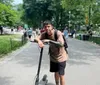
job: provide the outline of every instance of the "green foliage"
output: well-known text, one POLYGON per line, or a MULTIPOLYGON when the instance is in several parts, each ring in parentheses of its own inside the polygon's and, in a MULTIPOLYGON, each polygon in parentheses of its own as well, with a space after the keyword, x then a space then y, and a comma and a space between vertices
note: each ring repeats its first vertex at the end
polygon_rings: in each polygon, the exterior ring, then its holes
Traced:
POLYGON ((15 24, 17 17, 18 13, 17 15, 17 11, 13 10, 12 10, 11 6, 8 5, 7 7, 5 4, 0 3, 0 24, 4 25, 8 25, 11 26, 15 24))
POLYGON ((19 5, 15 5, 13 8, 13 10, 14 8, 17 13, 16 19, 14 20, 16 20, 15 25, 15 26, 20 25, 22 26, 23 25, 25 20, 23 19, 24 13, 23 4, 17 4, 19 5))
POLYGON ((89 41, 91 41, 95 43, 100 45, 100 37, 91 37, 90 36, 89 41))
POLYGON ((93 24, 100 24, 100 12, 97 13, 96 12, 92 18, 93 24))
POLYGON ((66 9, 66 10, 70 10, 75 18, 71 17, 72 20, 73 18, 73 22, 82 24, 86 24, 86 25, 89 24, 87 25, 93 24, 100 23, 99 19, 98 21, 99 17, 100 9, 100 4, 99 0, 76 0, 78 1, 74 0, 62 0, 61 3, 62 3, 62 7, 66 9), (98 13, 96 13, 96 12, 98 8, 98 13), (87 18, 87 24, 86 22, 86 16, 87 18), (74 13, 72 12, 74 9, 74 13), (78 9, 78 13, 77 11, 78 9))
POLYGON ((6 54, 12 51, 17 49, 23 45, 26 44, 21 42, 23 41, 17 41, 13 39, 18 38, 22 37, 19 35, 18 35, 4 35, 0 36, 0 57, 1 57, 6 54))
MULTIPOLYGON (((98 36, 99 37, 90 36, 88 41, 95 43, 99 45, 100 45, 100 37, 98 36)), ((81 35, 77 36, 76 35, 76 39, 82 40, 81 35)))
POLYGON ((51 20, 53 15, 53 12, 51 8, 50 10, 50 8, 52 1, 50 0, 49 1, 45 0, 46 1, 42 0, 41 1, 29 0, 31 1, 24 0, 23 3, 24 1, 24 5, 25 13, 23 18, 27 21, 26 22, 34 27, 37 27, 41 25, 41 21, 42 23, 43 21, 49 19, 47 20, 51 20))
MULTIPOLYGON (((84 24, 85 25, 89 24, 93 22, 93 24, 98 23, 99 23, 99 19, 98 21, 95 20, 99 17, 99 13, 96 13, 95 12, 97 8, 96 5, 94 5, 97 1, 99 4, 99 1, 95 0, 76 0, 78 1, 74 0, 28 0, 30 1, 26 0, 22 0, 24 1, 24 6, 23 4, 25 11, 23 18, 25 21, 27 23, 35 27, 40 27, 42 22, 47 19, 52 20, 56 28, 61 28, 61 29, 65 27, 67 25, 72 26, 71 28, 72 28, 76 27, 73 25, 77 25, 78 24, 79 26, 84 24), (88 21, 86 24, 86 16, 88 21), (71 13, 68 12, 70 11, 71 13), (94 14, 95 13, 95 16, 94 14)), ((100 13, 100 10, 99 11, 100 13)))
POLYGON ((76 8, 77 8, 78 4, 79 6, 82 0, 76 0, 78 1, 74 0, 61 0, 62 7, 68 10, 72 10, 76 8))

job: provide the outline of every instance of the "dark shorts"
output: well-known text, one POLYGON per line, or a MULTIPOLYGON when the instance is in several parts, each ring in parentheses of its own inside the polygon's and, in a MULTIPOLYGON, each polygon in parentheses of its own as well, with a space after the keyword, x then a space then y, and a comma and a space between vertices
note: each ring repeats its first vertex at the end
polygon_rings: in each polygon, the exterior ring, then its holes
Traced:
POLYGON ((55 62, 50 61, 50 72, 58 72, 60 76, 61 75, 64 75, 65 74, 65 70, 64 72, 66 65, 66 61, 62 62, 55 63, 55 62))

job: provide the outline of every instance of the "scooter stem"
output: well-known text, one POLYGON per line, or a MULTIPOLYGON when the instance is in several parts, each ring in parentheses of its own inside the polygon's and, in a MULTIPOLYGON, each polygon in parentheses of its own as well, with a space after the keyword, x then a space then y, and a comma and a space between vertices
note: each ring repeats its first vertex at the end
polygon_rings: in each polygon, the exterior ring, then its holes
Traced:
POLYGON ((41 48, 40 55, 39 63, 38 68, 36 81, 38 84, 39 80, 39 77, 41 65, 42 57, 43 52, 43 48, 41 48))

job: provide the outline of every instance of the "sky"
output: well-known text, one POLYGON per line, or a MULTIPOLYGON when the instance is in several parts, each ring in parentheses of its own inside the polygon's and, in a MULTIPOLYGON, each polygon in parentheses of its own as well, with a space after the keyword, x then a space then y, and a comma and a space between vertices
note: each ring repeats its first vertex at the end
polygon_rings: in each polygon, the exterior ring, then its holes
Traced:
POLYGON ((14 4, 16 4, 23 3, 23 0, 14 0, 14 4))

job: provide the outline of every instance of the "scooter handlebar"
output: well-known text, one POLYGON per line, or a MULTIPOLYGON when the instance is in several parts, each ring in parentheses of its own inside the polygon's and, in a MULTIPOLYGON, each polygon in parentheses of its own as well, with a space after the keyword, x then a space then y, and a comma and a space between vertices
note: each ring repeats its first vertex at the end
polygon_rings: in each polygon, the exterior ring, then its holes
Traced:
MULTIPOLYGON (((37 43, 37 41, 35 40, 31 41, 29 42, 37 43)), ((43 43, 46 45, 50 43, 48 42, 43 43)))

